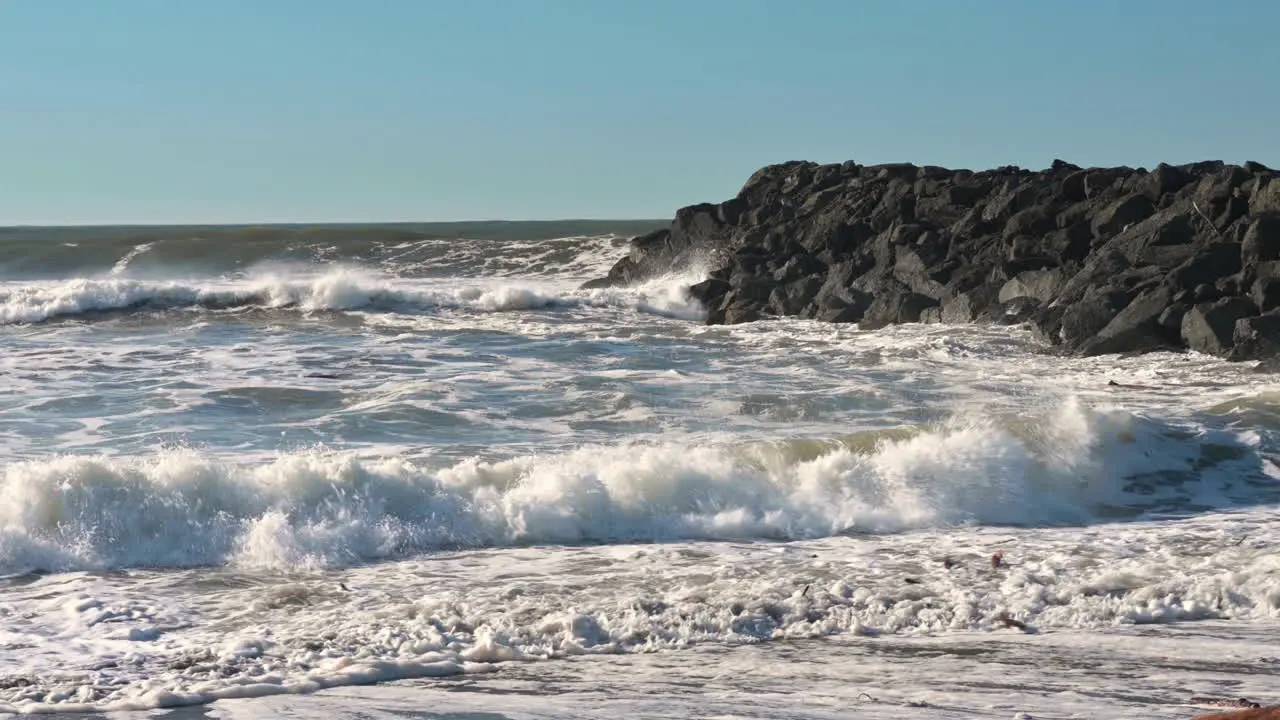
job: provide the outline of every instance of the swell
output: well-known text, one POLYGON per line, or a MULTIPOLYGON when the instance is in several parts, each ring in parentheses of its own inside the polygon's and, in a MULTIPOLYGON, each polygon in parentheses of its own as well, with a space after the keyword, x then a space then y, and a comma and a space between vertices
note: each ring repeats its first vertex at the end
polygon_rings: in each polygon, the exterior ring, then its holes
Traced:
POLYGON ((1192 513, 1218 507, 1276 502, 1280 495, 1258 437, 1196 429, 1120 411, 1099 412, 1070 402, 1053 415, 1010 423, 974 417, 894 434, 715 445, 671 443, 586 447, 571 452, 492 461, 479 457, 441 468, 393 457, 370 458, 320 451, 287 454, 265 464, 246 464, 185 450, 144 458, 65 457, 11 464, 0 470, 0 567, 7 571, 233 564, 254 567, 339 566, 448 548, 758 538, 786 540, 967 525, 1044 527, 1138 518, 1154 513, 1192 513))

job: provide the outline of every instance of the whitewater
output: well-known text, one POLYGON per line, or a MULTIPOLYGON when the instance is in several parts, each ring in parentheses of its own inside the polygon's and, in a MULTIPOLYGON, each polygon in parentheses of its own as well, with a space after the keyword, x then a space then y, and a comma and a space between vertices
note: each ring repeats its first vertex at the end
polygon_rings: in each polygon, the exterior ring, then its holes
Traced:
POLYGON ((1037 342, 1025 327, 906 325, 870 331, 791 318, 713 327, 685 290, 707 272, 698 266, 630 288, 580 289, 625 254, 634 223, 592 228, 519 223, 452 229, 431 227, 25 229, 0 232, 0 714, 50 713, 64 717, 291 718, 1189 718, 1202 710, 1192 698, 1241 698, 1279 704, 1280 541, 1280 382, 1243 365, 1194 354, 1066 358, 1037 342))

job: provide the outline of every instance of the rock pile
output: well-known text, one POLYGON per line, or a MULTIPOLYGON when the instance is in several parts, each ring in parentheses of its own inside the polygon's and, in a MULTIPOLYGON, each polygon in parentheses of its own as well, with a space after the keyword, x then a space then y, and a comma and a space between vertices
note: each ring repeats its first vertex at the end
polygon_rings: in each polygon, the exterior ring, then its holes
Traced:
POLYGON ((628 284, 698 263, 710 268, 708 278, 690 291, 707 308, 709 324, 745 323, 769 316, 798 316, 873 328, 895 323, 1029 323, 1043 339, 1074 353, 1090 355, 1187 348, 1237 360, 1280 357, 1280 173, 1258 163, 1235 165, 1213 162, 1153 168, 1084 168, 1056 160, 1049 169, 1037 172, 1011 167, 976 172, 906 164, 868 166, 790 162, 757 170, 733 200, 681 208, 670 227, 632 240, 629 254, 589 287, 628 284))

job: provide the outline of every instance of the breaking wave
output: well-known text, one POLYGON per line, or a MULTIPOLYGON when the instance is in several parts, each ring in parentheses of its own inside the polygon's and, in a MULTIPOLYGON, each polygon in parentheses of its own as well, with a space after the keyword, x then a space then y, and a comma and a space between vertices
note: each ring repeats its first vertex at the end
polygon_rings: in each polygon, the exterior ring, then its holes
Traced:
POLYGON ((273 273, 240 280, 142 280, 117 277, 83 278, 57 282, 18 283, 0 284, 0 325, 40 323, 54 319, 80 317, 136 311, 268 309, 290 309, 305 312, 361 310, 412 313, 451 310, 486 312, 588 307, 629 308, 650 313, 690 319, 701 318, 702 311, 684 290, 696 277, 667 278, 634 288, 579 290, 551 284, 499 280, 439 283, 392 278, 357 268, 338 268, 321 275, 273 273))
POLYGON ((676 444, 620 445, 491 462, 479 457, 449 467, 431 468, 399 458, 370 459, 319 450, 285 455, 265 464, 239 464, 183 450, 139 460, 71 456, 9 464, 0 471, 0 567, 10 571, 227 564, 256 567, 332 567, 447 548, 708 539, 808 539, 855 532, 886 532, 956 525, 1054 526, 1277 500, 1277 487, 1256 436, 1191 430, 1120 411, 1100 412, 1072 402, 1050 417, 1003 424, 990 419, 962 419, 887 436, 700 446, 676 444))

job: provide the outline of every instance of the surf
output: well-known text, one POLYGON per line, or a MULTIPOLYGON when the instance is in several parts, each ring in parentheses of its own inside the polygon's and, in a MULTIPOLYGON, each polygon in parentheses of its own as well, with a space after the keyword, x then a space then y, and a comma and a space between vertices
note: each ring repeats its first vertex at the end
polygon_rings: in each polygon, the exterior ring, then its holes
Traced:
POLYGON ((976 416, 959 416, 936 425, 841 437, 690 445, 676 442, 633 442, 493 460, 478 456, 447 465, 316 448, 249 464, 185 448, 142 458, 71 456, 7 463, 0 471, 0 568, 9 573, 34 567, 60 571, 138 567, 222 565, 265 568, 339 567, 453 548, 739 539, 795 540, 961 526, 1055 527, 1277 502, 1280 492, 1254 439, 1224 431, 1199 436, 1158 420, 1116 411, 1100 412, 1073 401, 1052 415, 1003 423, 976 416))

